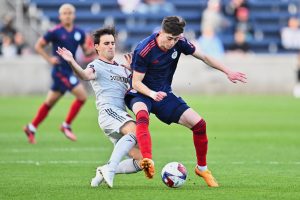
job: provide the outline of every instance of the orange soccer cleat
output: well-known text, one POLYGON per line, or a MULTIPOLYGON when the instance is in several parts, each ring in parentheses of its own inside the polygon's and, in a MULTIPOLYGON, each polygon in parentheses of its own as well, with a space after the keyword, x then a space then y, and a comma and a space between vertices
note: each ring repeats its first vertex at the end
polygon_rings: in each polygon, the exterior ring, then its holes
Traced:
POLYGON ((152 160, 148 158, 144 158, 140 161, 139 165, 140 163, 140 166, 143 170, 144 171, 147 178, 152 179, 155 173, 154 163, 153 160, 152 160))
POLYGON ((208 170, 202 171, 200 171, 196 165, 195 170, 196 175, 200 176, 201 177, 202 177, 209 187, 219 187, 218 183, 217 182, 211 173, 212 172, 208 170))

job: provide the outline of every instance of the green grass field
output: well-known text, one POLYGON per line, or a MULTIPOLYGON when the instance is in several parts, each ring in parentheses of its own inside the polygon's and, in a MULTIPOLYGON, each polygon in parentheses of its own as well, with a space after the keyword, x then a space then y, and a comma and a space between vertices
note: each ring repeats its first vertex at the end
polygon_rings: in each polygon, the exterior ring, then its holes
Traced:
POLYGON ((152 116, 150 129, 152 133, 153 147, 153 155, 156 165, 157 174, 153 180, 147 180, 142 173, 127 175, 116 175, 113 189, 109 189, 105 184, 96 189, 89 186, 90 179, 94 176, 96 166, 105 164, 112 150, 112 145, 98 127, 96 110, 93 95, 89 100, 74 123, 73 128, 78 137, 78 142, 72 142, 66 139, 59 130, 59 126, 64 119, 72 98, 68 97, 59 102, 38 130, 36 145, 27 144, 27 139, 22 131, 22 126, 31 120, 44 97, 0 97, 0 199, 103 199, 120 199, 124 200, 141 199, 161 200, 166 199, 211 199, 218 200, 247 199, 251 200, 264 199, 300 199, 300 100, 291 97, 271 96, 183 96, 188 103, 206 119, 209 139, 208 164, 221 186, 217 188, 208 188, 201 179, 194 175, 195 157, 191 131, 174 124, 170 126, 164 125, 152 116), (187 182, 182 188, 176 189, 167 188, 160 179, 160 171, 164 164, 171 161, 180 161, 187 167, 189 173, 187 182))

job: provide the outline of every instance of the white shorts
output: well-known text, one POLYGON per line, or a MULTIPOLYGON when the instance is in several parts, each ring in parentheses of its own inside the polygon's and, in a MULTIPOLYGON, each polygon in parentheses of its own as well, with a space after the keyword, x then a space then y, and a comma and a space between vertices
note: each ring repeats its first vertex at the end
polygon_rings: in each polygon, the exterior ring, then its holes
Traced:
POLYGON ((130 115, 125 111, 124 110, 117 107, 108 107, 104 109, 99 113, 98 122, 100 127, 108 138, 109 138, 114 145, 123 135, 120 132, 120 128, 126 123, 130 121, 134 121, 130 115))

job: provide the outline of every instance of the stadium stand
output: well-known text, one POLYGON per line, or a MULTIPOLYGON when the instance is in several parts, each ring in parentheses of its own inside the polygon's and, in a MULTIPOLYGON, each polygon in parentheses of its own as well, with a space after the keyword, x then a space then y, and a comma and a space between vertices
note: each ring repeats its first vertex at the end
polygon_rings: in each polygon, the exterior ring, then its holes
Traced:
MULTIPOLYGON (((77 9, 77 16, 76 23, 88 32, 100 27, 105 24, 108 25, 115 24, 118 32, 122 33, 119 38, 122 45, 123 50, 130 50, 143 38, 152 33, 155 28, 159 26, 163 17, 171 14, 161 13, 148 15, 135 13, 127 14, 121 12, 117 0, 102 0, 98 1, 88 0, 67 0, 63 3, 73 3, 77 9)), ((299 1, 295 0, 247 0, 250 13, 250 22, 253 29, 253 37, 250 44, 250 48, 253 52, 260 53, 267 53, 286 52, 281 45, 280 36, 280 29, 287 24, 288 18, 292 15, 299 13, 299 1)), ((207 4, 207 0, 168 0, 175 5, 176 10, 173 14, 179 15, 186 19, 188 23, 186 31, 190 33, 195 37, 198 38, 200 34, 200 27, 201 15, 207 4)), ((57 15, 57 9, 62 4, 60 0, 53 0, 49 1, 39 0, 30 0, 31 5, 43 11, 44 15, 48 17, 53 22, 58 22, 57 15)), ((233 43, 233 29, 229 28, 228 30, 224 31, 220 37, 223 42, 226 49, 233 43)), ((223 0, 222 3, 225 4, 231 0, 223 0)))

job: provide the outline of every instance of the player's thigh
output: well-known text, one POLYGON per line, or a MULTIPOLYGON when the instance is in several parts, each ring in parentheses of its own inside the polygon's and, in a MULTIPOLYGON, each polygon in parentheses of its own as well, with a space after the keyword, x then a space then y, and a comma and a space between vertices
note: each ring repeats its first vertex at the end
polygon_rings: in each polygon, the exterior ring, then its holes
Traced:
MULTIPOLYGON (((110 107, 103 109, 99 114, 98 118, 98 122, 100 127, 108 138, 115 144, 123 135, 121 131, 122 126, 128 122, 134 121, 128 113, 124 110, 119 108, 114 107, 110 107)), ((129 132, 129 127, 128 130, 129 132)))
POLYGON ((141 160, 143 158, 139 148, 138 147, 134 147, 129 151, 128 155, 136 160, 141 160))
POLYGON ((191 108, 190 108, 186 110, 181 116, 178 123, 185 126, 189 128, 191 128, 195 125, 201 120, 201 116, 191 108))
POLYGON ((124 135, 129 134, 134 134, 135 136, 136 129, 136 125, 134 121, 128 121, 123 124, 125 125, 122 125, 120 129, 120 133, 124 135))
POLYGON ((150 98, 144 95, 137 93, 133 94, 127 94, 125 97, 125 103, 128 108, 133 111, 135 115, 140 111, 142 110, 146 110, 146 111, 150 112, 152 107, 152 102, 150 98))
POLYGON ((180 97, 178 97, 172 93, 168 93, 168 96, 163 99, 162 101, 153 103, 153 108, 152 110, 158 119, 167 124, 176 123, 178 123, 181 116, 189 107, 184 100, 180 97))
POLYGON ((53 106, 63 95, 64 94, 58 91, 56 91, 50 90, 47 95, 46 98, 45 103, 49 106, 53 106))
POLYGON ((77 99, 83 101, 85 101, 87 98, 87 94, 85 90, 83 85, 80 83, 76 85, 71 91, 71 92, 76 98, 77 99))

